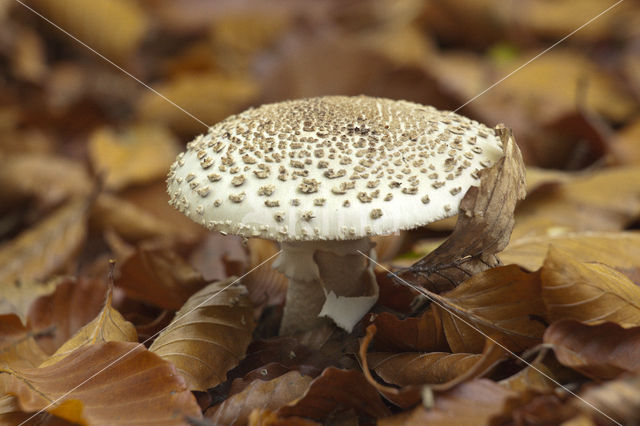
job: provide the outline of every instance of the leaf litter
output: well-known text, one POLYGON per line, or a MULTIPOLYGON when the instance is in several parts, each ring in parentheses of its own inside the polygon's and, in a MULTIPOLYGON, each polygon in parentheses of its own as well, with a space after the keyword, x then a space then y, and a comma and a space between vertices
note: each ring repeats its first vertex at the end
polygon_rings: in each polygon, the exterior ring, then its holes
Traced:
POLYGON ((30 5, 197 117, 200 123, 141 86, 16 3, 0 3, 0 56, 4 88, 0 101, 0 424, 17 424, 46 409, 31 420, 53 425, 80 424, 220 424, 563 424, 638 423, 640 383, 636 354, 640 299, 640 205, 638 131, 637 22, 640 9, 629 1, 617 6, 473 102, 465 102, 609 6, 604 0, 530 2, 514 10, 497 1, 418 2, 413 0, 309 3, 187 0, 179 7, 169 0, 133 3, 127 0, 86 2, 37 0, 30 5), (378 237, 380 300, 349 335, 328 327, 293 336, 277 336, 287 281, 266 264, 224 291, 216 293, 279 250, 272 242, 209 235, 168 206, 164 178, 181 142, 230 115, 268 101, 336 93, 373 95, 408 100, 453 110, 465 103, 462 113, 496 128, 508 153, 465 196, 457 217, 398 235, 378 237), (116 259, 113 289, 107 284, 108 259, 116 259), (395 271, 415 289, 388 275, 385 268, 395 271))

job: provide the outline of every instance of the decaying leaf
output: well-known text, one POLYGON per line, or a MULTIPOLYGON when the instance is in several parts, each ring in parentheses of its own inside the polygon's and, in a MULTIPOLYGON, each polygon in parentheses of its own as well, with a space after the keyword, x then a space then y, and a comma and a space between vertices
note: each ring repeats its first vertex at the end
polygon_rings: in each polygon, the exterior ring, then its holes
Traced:
POLYGON ((83 327, 70 339, 63 344, 54 354, 41 364, 42 368, 57 363, 77 349, 81 347, 112 341, 133 342, 138 342, 137 333, 133 324, 125 320, 119 312, 112 307, 113 288, 108 290, 104 308, 95 319, 83 327))
POLYGON ((570 254, 558 248, 551 246, 541 272, 542 282, 542 296, 546 310, 546 315, 551 322, 563 319, 574 319, 591 325, 598 324, 608 321, 614 322, 624 327, 640 326, 640 287, 635 284, 623 274, 603 264, 581 262, 570 254))
POLYGON ((632 425, 637 424, 640 420, 640 375, 627 375, 616 380, 608 382, 600 386, 588 389, 580 394, 581 397, 592 405, 587 405, 582 401, 575 399, 572 405, 593 420, 598 422, 605 421, 602 411, 610 418, 624 425, 632 425), (595 411, 594 407, 595 407, 602 412, 595 411))
POLYGON ((513 231, 513 240, 516 241, 524 237, 532 237, 538 235, 557 235, 561 233, 589 231, 593 232, 618 231, 628 226, 640 213, 640 166, 627 166, 604 169, 590 174, 583 173, 568 183, 557 185, 545 195, 530 198, 523 201, 516 210, 516 226, 513 231))
POLYGON ((502 386, 510 390, 515 391, 523 395, 532 393, 547 394, 552 393, 559 382, 551 368, 544 363, 544 354, 542 351, 539 356, 528 365, 516 373, 498 382, 502 386))
POLYGON ((58 2, 54 0, 36 0, 33 5, 45 15, 74 35, 107 56, 120 61, 127 59, 137 49, 147 28, 148 23, 145 13, 137 4, 124 0, 96 0, 88 9, 82 0, 71 0, 67 2, 58 2), (117 31, 113 26, 114 21, 118 23, 117 31))
POLYGON ((640 268, 640 233, 634 232, 581 232, 556 235, 544 235, 529 237, 524 237, 511 242, 507 248, 500 253, 499 257, 505 264, 514 263, 533 272, 543 265, 550 244, 583 262, 599 262, 624 271, 631 271, 640 268))
MULTIPOLYGON (((369 371, 369 367, 367 349, 376 332, 376 325, 370 325, 366 331, 366 336, 360 341, 359 355, 365 378, 378 392, 391 402, 399 407, 406 408, 412 407, 420 401, 424 385, 427 385, 433 391, 446 391, 464 382, 487 374, 498 362, 504 358, 505 352, 491 341, 488 340, 482 354, 477 357, 474 363, 456 374, 452 374, 448 375, 447 380, 440 383, 419 383, 421 384, 410 383, 400 388, 384 385, 375 380, 369 371)), ((425 377, 428 373, 423 372, 425 377)))
POLYGON ((186 380, 191 390, 205 390, 225 381, 227 371, 236 366, 243 357, 250 342, 254 325, 251 306, 246 289, 241 286, 230 286, 237 278, 231 277, 227 280, 210 284, 190 297, 177 313, 170 325, 161 332, 150 347, 150 351, 173 363, 186 380))
POLYGON ((89 153, 93 167, 98 175, 102 176, 106 189, 120 190, 129 185, 147 183, 164 177, 179 151, 178 143, 167 129, 158 125, 137 125, 118 133, 109 128, 102 128, 95 131, 89 138, 89 153))
MULTIPOLYGON (((267 306, 283 304, 286 296, 287 282, 286 276, 272 268, 275 257, 243 279, 243 284, 247 287, 253 306, 261 308, 267 306)), ((249 251, 249 265, 247 269, 251 270, 278 252, 278 246, 271 241, 256 239, 249 239, 247 243, 249 251)))
POLYGON ((16 314, 25 324, 28 310, 34 300, 42 296, 50 294, 55 291, 56 287, 61 280, 56 277, 45 282, 40 282, 32 280, 26 281, 17 281, 0 285, 0 314, 16 314))
POLYGON ((522 272, 516 265, 508 265, 481 272, 473 276, 454 289, 442 295, 430 294, 432 298, 438 302, 433 304, 433 308, 440 317, 444 327, 444 332, 449 346, 454 353, 464 352, 479 353, 485 345, 486 335, 490 335, 511 350, 518 351, 527 348, 541 339, 545 326, 539 317, 544 310, 541 294, 540 274, 522 272), (481 330, 484 334, 479 333, 477 329, 481 330))
POLYGON ((517 394, 487 379, 479 379, 464 383, 445 393, 436 396, 432 406, 420 405, 411 412, 398 415, 380 420, 378 424, 385 426, 408 425, 412 426, 425 425, 449 425, 453 424, 470 425, 487 425, 508 413, 510 408, 510 400, 517 398, 517 394))
POLYGON ((235 394, 217 406, 208 410, 206 416, 216 424, 239 425, 246 425, 250 414, 254 409, 262 409, 275 410, 301 397, 308 388, 313 379, 309 376, 305 376, 296 371, 291 371, 274 379, 266 381, 255 380, 241 392, 235 394))
POLYGON ((30 329, 39 330, 50 328, 51 332, 38 337, 37 342, 47 354, 51 355, 65 342, 73 336, 78 330, 97 316, 103 307, 107 288, 106 283, 101 280, 82 278, 77 279, 71 278, 64 278, 56 287, 52 294, 39 297, 30 305, 27 316, 27 324, 30 329))
POLYGON ((442 383, 453 379, 465 372, 475 364, 482 355, 478 354, 434 352, 428 353, 418 353, 414 352, 394 353, 373 352, 367 354, 369 368, 375 371, 377 375, 386 382, 399 386, 434 384, 442 383))
POLYGON ((544 343, 552 347, 559 362, 595 379, 610 379, 615 378, 623 372, 629 372, 640 373, 640 327, 629 328, 625 329, 614 323, 603 323, 592 326, 586 325, 574 320, 563 320, 553 324, 544 332, 544 343))
MULTIPOLYGON (((34 332, 29 332, 16 315, 0 315, 0 365, 8 365, 16 368, 21 367, 31 368, 36 367, 46 358, 46 354, 40 349, 35 340, 34 332)), ((0 381, 0 393, 2 393, 2 387, 0 381)))
POLYGON ((447 240, 435 250, 414 264, 408 271, 424 286, 440 291, 452 288, 475 273, 485 270, 500 263, 496 254, 507 246, 514 223, 513 214, 517 201, 525 197, 525 177, 521 154, 509 129, 499 126, 496 131, 501 137, 504 155, 495 165, 480 172, 480 187, 470 187, 460 203, 458 221, 453 232, 447 240))
MULTIPOLYGON (((232 77, 216 74, 197 73, 199 74, 182 75, 164 84, 156 86, 157 90, 190 113, 207 124, 212 125, 249 104, 258 95, 258 88, 254 80, 240 76, 232 77)), ((152 92, 146 92, 141 98, 138 110, 141 118, 165 124, 181 133, 191 134, 204 132, 206 127, 152 92)))
POLYGON ((278 409, 276 413, 281 416, 307 417, 317 420, 323 420, 332 412, 352 409, 364 418, 377 419, 389 416, 389 410, 382 401, 376 391, 367 381, 361 372, 350 370, 343 370, 331 367, 324 370, 322 374, 313 380, 309 385, 306 391, 301 397, 278 409))
POLYGON ((34 227, 23 232, 14 239, 0 246, 0 284, 4 285, 18 280, 25 281, 43 279, 62 268, 68 263, 84 241, 86 233, 86 221, 89 202, 86 198, 71 201, 56 210, 34 227))
POLYGON ((156 244, 152 242, 142 244, 136 248, 134 255, 124 261, 120 270, 120 276, 116 281, 116 285, 124 289, 130 297, 152 303, 165 309, 179 309, 190 296, 205 286, 206 284, 201 275, 174 251, 163 244, 156 244))
POLYGON ((20 409, 25 412, 33 412, 43 409, 52 414, 75 423, 86 424, 183 424, 183 416, 201 417, 200 410, 186 384, 173 366, 138 344, 123 342, 107 342, 99 344, 81 347, 66 357, 64 361, 42 368, 15 368, 1 366, 0 371, 9 394, 16 396, 20 409), (106 391, 109 397, 105 398, 106 391))
POLYGON ((390 313, 384 312, 376 316, 373 320, 377 330, 374 342, 374 347, 379 351, 410 352, 414 351, 423 352, 435 352, 447 350, 448 346, 441 328, 440 317, 434 315, 433 310, 427 310, 418 317, 412 317, 401 319, 390 313))
POLYGON ((68 198, 87 196, 91 190, 92 180, 83 166, 77 162, 61 157, 49 155, 40 155, 31 153, 7 156, 0 161, 0 185, 3 189, 0 193, 0 202, 9 204, 21 198, 32 196, 36 197, 43 206, 54 206, 68 198))

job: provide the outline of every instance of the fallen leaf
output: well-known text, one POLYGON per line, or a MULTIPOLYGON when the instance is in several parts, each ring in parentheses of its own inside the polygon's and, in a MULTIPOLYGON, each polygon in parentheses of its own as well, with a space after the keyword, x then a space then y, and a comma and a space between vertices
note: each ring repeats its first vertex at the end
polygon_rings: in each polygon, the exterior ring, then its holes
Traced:
POLYGON ((36 333, 30 332, 16 315, 0 315, 0 365, 8 365, 17 368, 22 368, 37 367, 47 357, 37 344, 34 338, 36 333))
POLYGON ((574 320, 562 320, 552 324, 544 333, 544 343, 552 348, 559 362, 566 366, 574 369, 591 378, 604 380, 616 378, 623 372, 631 372, 640 373, 640 327, 628 328, 623 328, 617 324, 608 322, 592 326, 586 325, 574 320))
POLYGON ((298 399, 278 409, 276 413, 280 416, 306 417, 321 421, 333 412, 351 409, 355 410, 362 418, 379 419, 390 415, 389 410, 382 401, 376 391, 360 372, 352 370, 343 370, 331 367, 324 370, 324 372, 310 383, 305 393, 298 399))
POLYGON ((206 130, 206 125, 212 125, 233 113, 238 112, 251 103, 258 94, 258 86, 252 79, 242 76, 229 77, 213 73, 183 74, 162 84, 155 85, 156 90, 181 107, 180 109, 159 97, 155 93, 145 92, 142 97, 138 106, 138 111, 142 120, 162 123, 180 133, 192 135, 197 132, 202 132, 206 130), (182 108, 207 124, 204 125, 185 113, 182 108))
POLYGON ((51 294, 39 297, 30 305, 27 316, 27 324, 30 329, 39 330, 51 328, 51 332, 37 338, 38 343, 47 354, 52 355, 65 342, 73 336, 78 330, 97 316, 103 307, 107 286, 104 281, 95 279, 65 277, 55 288, 55 291, 51 294))
POLYGON ((107 342, 82 347, 67 356, 64 361, 42 368, 22 368, 0 367, 9 394, 16 396, 20 409, 25 412, 32 412, 44 409, 50 413, 75 423, 86 424, 161 424, 184 424, 183 416, 201 417, 200 409, 184 381, 173 366, 138 344, 123 342, 107 342))
MULTIPOLYGON (((259 264, 249 264, 249 256, 247 248, 248 242, 246 244, 241 237, 230 235, 225 236, 217 232, 207 232, 196 248, 190 253, 189 260, 190 264, 194 266, 196 270, 200 271, 206 281, 217 281, 222 280, 231 275, 239 275, 259 264)), ((257 273, 263 268, 260 268, 243 278, 243 285, 248 289, 250 298, 252 296, 249 281, 257 273)), ((258 305, 252 298, 252 303, 256 308, 258 305)))
MULTIPOLYGON (((122 61, 128 59, 138 47, 147 29, 148 25, 146 14, 138 4, 124 0, 99 0, 92 2, 91 7, 87 7, 82 0, 71 0, 67 2, 58 2, 54 0, 36 0, 33 6, 44 15, 99 52, 117 61, 122 61), (114 21, 118 23, 117 30, 113 26, 114 21)), ((67 44, 74 42, 64 39, 67 44)))
POLYGON ((377 423, 382 426, 409 425, 449 425, 453 424, 468 425, 486 425, 493 424, 507 414, 512 409, 510 400, 517 399, 517 394, 487 379, 477 379, 470 382, 464 383, 445 393, 436 395, 432 406, 421 405, 408 413, 404 413, 381 420, 377 423))
POLYGON ((598 324, 608 321, 614 322, 626 328, 640 325, 640 287, 636 285, 623 274, 603 264, 581 262, 573 255, 551 245, 541 271, 542 283, 542 296, 546 310, 546 314, 550 323, 563 319, 574 319, 590 325, 598 324))
POLYGON ((61 269, 71 261, 85 239, 87 211, 89 202, 85 199, 71 201, 56 210, 32 228, 23 232, 14 239, 0 246, 0 284, 5 285, 19 280, 24 281, 44 279, 61 269))
POLYGON ((310 420, 299 417, 281 417, 269 410, 263 409, 256 409, 251 412, 248 420, 250 426, 318 426, 321 424, 310 420))
MULTIPOLYGON (((464 382, 487 374, 498 362, 504 358, 504 351, 488 339, 482 354, 478 356, 474 363, 456 374, 451 374, 446 381, 439 383, 409 383, 401 388, 384 385, 376 381, 370 373, 368 360, 367 349, 376 332, 376 326, 372 324, 366 330, 366 336, 360 341, 359 356, 365 378, 378 392, 395 405, 405 409, 414 406, 420 401, 422 393, 425 388, 423 385, 428 384, 428 388, 432 391, 440 392, 449 390, 464 382)), ((397 372, 391 370, 390 375, 396 375, 397 372)), ((424 375, 425 371, 420 373, 424 375)))
POLYGON ((16 154, 4 157, 0 161, 0 186, 4 189, 0 195, 0 202, 9 204, 25 197, 36 197, 43 207, 52 207, 72 197, 83 197, 89 195, 93 185, 92 179, 88 174, 84 166, 79 162, 58 156, 29 153, 30 154, 16 154))
POLYGON ((117 191, 131 185, 148 183, 165 177, 171 165, 179 151, 178 143, 172 134, 165 128, 158 125, 136 125, 117 133, 112 128, 101 128, 94 131, 89 137, 89 156, 95 172, 104 179, 105 188, 117 191))
MULTIPOLYGON (((285 275, 279 272, 273 268, 273 263, 277 257, 276 256, 254 271, 243 279, 243 283, 249 292, 249 296, 253 305, 260 313, 264 307, 276 305, 283 305, 285 300, 288 280, 285 275)), ((252 270, 270 257, 277 253, 279 249, 278 245, 271 241, 253 238, 247 241, 247 245, 249 254, 249 264, 246 270, 252 270)))
POLYGON ((220 404, 208 410, 204 415, 215 424, 238 425, 246 425, 252 411, 256 409, 262 409, 275 410, 301 397, 309 387, 312 377, 302 375, 297 371, 291 371, 274 379, 266 381, 255 380, 241 392, 230 397, 220 404))
POLYGON ((571 181, 555 187, 543 196, 535 196, 520 203, 516 211, 516 226, 513 231, 513 240, 541 235, 586 231, 617 231, 623 229, 640 214, 640 167, 627 167, 604 168, 596 173, 576 175, 571 181))
POLYGON ((640 165, 640 144, 637 143, 640 138, 640 119, 637 119, 617 133, 612 144, 612 152, 619 164, 640 165))
POLYGON ((581 262, 595 262, 602 263, 620 270, 629 271, 640 268, 640 233, 634 232, 581 232, 579 233, 562 233, 558 235, 542 235, 530 237, 524 237, 511 242, 507 248, 499 254, 499 258, 506 264, 513 263, 532 271, 539 269, 543 264, 550 245, 571 255, 581 262))
POLYGON ((438 303, 434 303, 433 308, 440 317, 444 327, 444 332, 449 346, 454 353, 462 352, 479 353, 484 348, 486 335, 490 335, 512 351, 519 351, 529 347, 540 340, 546 325, 537 317, 545 310, 541 297, 540 274, 523 272, 516 265, 508 265, 477 273, 454 289, 442 295, 430 294, 438 303), (479 333, 477 329, 481 330, 484 334, 479 333))
POLYGON ((585 414, 597 424, 603 424, 612 418, 620 424, 627 425, 636 425, 640 420, 640 375, 626 375, 616 380, 605 383, 599 386, 590 388, 581 393, 580 396, 587 401, 589 405, 580 400, 574 399, 572 405, 585 414), (602 411, 609 417, 605 421, 602 411))
POLYGON ((450 289, 477 272, 483 271, 499 263, 496 254, 507 246, 514 223, 513 213, 517 201, 525 196, 524 166, 520 152, 510 131, 502 126, 495 129, 501 137, 504 155, 495 165, 480 172, 480 187, 471 186, 460 203, 458 219, 454 231, 445 242, 407 270, 412 278, 414 277, 424 286, 440 291, 450 289))
POLYGON ((125 320, 119 312, 112 307, 113 288, 110 288, 107 293, 105 306, 95 319, 80 329, 72 338, 67 341, 50 357, 39 366, 44 367, 57 363, 77 349, 81 347, 103 343, 110 341, 137 342, 138 338, 135 328, 131 323, 125 320))
POLYGON ((374 342, 374 346, 377 351, 396 352, 433 352, 444 351, 448 349, 440 323, 432 310, 427 310, 418 317, 410 317, 401 319, 391 313, 385 312, 375 316, 373 320, 377 330, 374 342))
POLYGON ((173 321, 156 338, 149 350, 174 364, 187 382, 191 390, 204 390, 213 387, 226 380, 226 373, 244 357, 247 347, 251 341, 254 325, 251 306, 245 287, 229 285, 238 279, 231 277, 226 280, 210 284, 190 297, 177 313, 173 321))
POLYGON ((165 309, 178 309, 186 302, 189 297, 206 285, 200 273, 195 270, 181 257, 174 251, 163 244, 158 244, 151 242, 142 244, 136 248, 135 254, 123 262, 120 269, 120 275, 116 280, 116 285, 124 289, 131 298, 148 302, 165 309))
POLYGON ((437 352, 425 353, 408 352, 394 353, 373 352, 367 354, 369 368, 375 371, 377 375, 386 382, 399 386, 439 384, 453 379, 469 369, 483 356, 479 354, 437 352))
POLYGON ((16 314, 25 324, 27 320, 27 313, 32 303, 41 296, 45 296, 54 292, 61 279, 57 278, 53 278, 45 282, 31 280, 23 282, 18 280, 0 285, 0 314, 16 314))

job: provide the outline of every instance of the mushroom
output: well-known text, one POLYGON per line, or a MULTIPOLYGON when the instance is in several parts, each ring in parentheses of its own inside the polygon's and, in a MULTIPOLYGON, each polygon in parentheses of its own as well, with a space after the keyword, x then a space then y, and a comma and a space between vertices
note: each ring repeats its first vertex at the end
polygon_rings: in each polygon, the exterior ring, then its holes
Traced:
POLYGON ((250 237, 258 237, 278 241, 283 251, 273 265, 288 277, 289 283, 280 333, 287 334, 312 328, 328 318, 349 332, 377 300, 378 290, 371 263, 358 252, 375 256, 370 237, 415 228, 457 213, 457 206, 469 187, 479 183, 478 171, 491 165, 503 155, 500 140, 492 129, 463 116, 410 102, 368 97, 329 96, 269 104, 234 115, 217 124, 188 144, 172 166, 167 179, 171 205, 208 229, 250 237))

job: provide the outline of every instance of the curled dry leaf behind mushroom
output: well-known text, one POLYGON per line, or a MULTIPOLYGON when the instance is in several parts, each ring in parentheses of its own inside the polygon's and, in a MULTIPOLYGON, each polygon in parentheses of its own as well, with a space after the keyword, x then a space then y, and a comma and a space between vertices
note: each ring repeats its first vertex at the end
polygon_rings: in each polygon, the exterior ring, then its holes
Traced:
POLYGON ((457 114, 409 102, 361 96, 357 97, 331 96, 268 104, 227 118, 187 145, 187 151, 179 155, 168 176, 168 189, 172 205, 195 221, 213 230, 249 237, 258 237, 279 241, 283 252, 273 265, 290 279, 280 333, 285 334, 312 328, 320 322, 319 316, 327 316, 348 332, 376 301, 378 292, 371 264, 361 253, 375 256, 369 237, 417 227, 456 214, 461 199, 470 187, 478 184, 480 171, 490 166, 503 156, 500 137, 490 128, 457 114))

